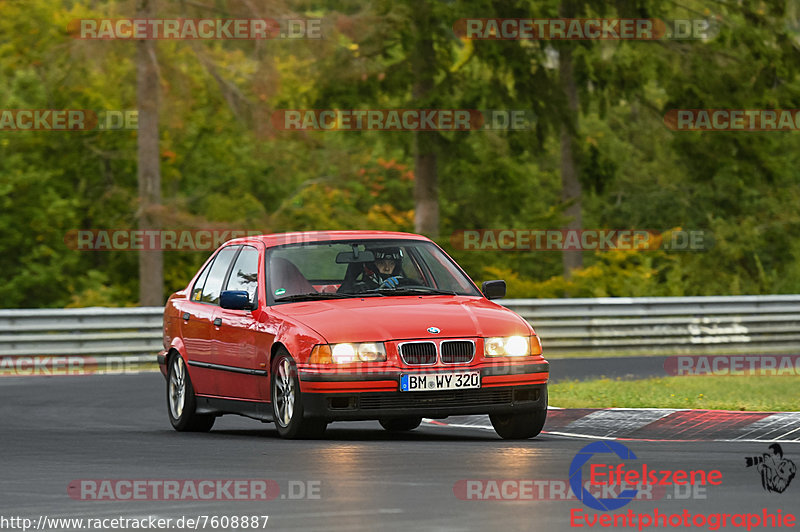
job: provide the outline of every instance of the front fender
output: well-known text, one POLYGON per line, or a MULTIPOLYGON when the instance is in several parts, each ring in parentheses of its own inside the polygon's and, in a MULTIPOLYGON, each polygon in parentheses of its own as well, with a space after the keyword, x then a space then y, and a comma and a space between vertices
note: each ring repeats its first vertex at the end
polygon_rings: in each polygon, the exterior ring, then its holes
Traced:
MULTIPOLYGON (((299 365, 307 362, 312 349, 315 345, 327 343, 327 341, 320 333, 296 319, 281 313, 279 320, 279 326, 274 339, 274 346, 283 345, 299 365)), ((277 349, 272 348, 273 357, 277 349)))

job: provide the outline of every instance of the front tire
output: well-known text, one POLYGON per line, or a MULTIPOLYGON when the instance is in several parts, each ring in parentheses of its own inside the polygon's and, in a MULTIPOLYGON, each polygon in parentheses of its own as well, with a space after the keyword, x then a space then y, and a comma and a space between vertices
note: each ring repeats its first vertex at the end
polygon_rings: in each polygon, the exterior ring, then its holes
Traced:
POLYGON ((276 356, 272 365, 271 388, 273 415, 276 427, 280 436, 287 439, 316 439, 322 437, 327 427, 327 422, 323 419, 310 418, 305 420, 304 415, 296 364, 287 351, 281 349, 276 356))
POLYGON ((528 439, 537 436, 541 431, 545 423, 547 414, 547 408, 545 407, 526 412, 511 414, 492 414, 489 416, 493 427, 498 435, 502 438, 511 440, 528 439))
POLYGON ((383 428, 390 432, 407 432, 416 429, 422 422, 422 417, 402 417, 400 418, 386 418, 378 420, 383 428))
POLYGON ((215 421, 215 417, 210 415, 201 415, 196 413, 197 402, 193 387, 185 364, 180 354, 176 354, 170 359, 167 382, 167 403, 170 422, 175 430, 183 432, 206 432, 211 429, 215 421))

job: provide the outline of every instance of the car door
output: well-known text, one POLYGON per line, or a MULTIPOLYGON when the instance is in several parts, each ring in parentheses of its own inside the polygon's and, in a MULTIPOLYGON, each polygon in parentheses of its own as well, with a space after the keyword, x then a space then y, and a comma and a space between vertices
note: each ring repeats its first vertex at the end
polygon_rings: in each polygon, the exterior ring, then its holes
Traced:
MULTIPOLYGON (((192 286, 188 298, 175 303, 178 312, 180 335, 184 345, 184 357, 187 364, 192 362, 211 363, 212 354, 209 322, 213 319, 213 310, 200 302, 203 288, 215 259, 213 256, 206 264, 192 286)), ((210 393, 212 389, 213 371, 200 367, 193 367, 190 371, 191 379, 196 393, 203 394, 210 393)))
POLYGON ((221 290, 232 261, 241 246, 228 246, 221 249, 208 264, 195 283, 189 299, 181 310, 181 327, 190 375, 196 393, 202 395, 216 395, 216 385, 218 371, 214 370, 216 336, 213 324, 221 290))
POLYGON ((264 272, 262 256, 256 246, 244 245, 234 262, 224 290, 238 290, 247 291, 251 302, 257 307, 252 310, 236 310, 217 308, 215 315, 216 350, 214 359, 220 370, 216 383, 217 395, 228 398, 261 401, 267 401, 267 367, 268 355, 274 336, 267 333, 259 319, 263 311, 263 305, 259 305, 259 286, 264 286, 264 272))

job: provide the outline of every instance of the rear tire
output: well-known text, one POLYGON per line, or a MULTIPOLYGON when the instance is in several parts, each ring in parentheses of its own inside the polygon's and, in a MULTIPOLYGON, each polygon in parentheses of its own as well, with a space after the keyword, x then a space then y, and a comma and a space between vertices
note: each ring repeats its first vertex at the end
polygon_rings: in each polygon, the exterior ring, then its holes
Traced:
POLYGON ((378 420, 383 428, 390 432, 407 432, 416 429, 422 422, 422 417, 402 417, 400 418, 386 418, 378 420))
POLYGON ((278 433, 282 438, 291 439, 317 439, 323 436, 327 426, 327 420, 315 418, 304 418, 302 399, 296 365, 290 354, 282 348, 276 356, 272 364, 271 387, 271 394, 274 420, 278 433))
POLYGON ((215 417, 211 415, 202 415, 196 413, 197 402, 193 387, 185 364, 180 354, 174 354, 169 361, 167 381, 167 404, 170 421, 175 430, 183 432, 206 432, 211 429, 215 421, 215 417))
POLYGON ((528 439, 537 436, 541 431, 545 423, 547 414, 547 408, 546 407, 522 413, 508 414, 492 414, 489 416, 492 424, 496 432, 501 438, 514 440, 523 439, 528 439))

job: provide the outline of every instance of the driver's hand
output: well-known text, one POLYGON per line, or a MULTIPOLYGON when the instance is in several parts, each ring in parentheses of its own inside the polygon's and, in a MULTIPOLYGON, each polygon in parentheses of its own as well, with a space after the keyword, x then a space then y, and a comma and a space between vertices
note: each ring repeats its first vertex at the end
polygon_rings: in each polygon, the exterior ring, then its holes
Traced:
POLYGON ((385 280, 380 284, 379 288, 396 288, 399 284, 400 277, 398 276, 394 276, 385 280))

